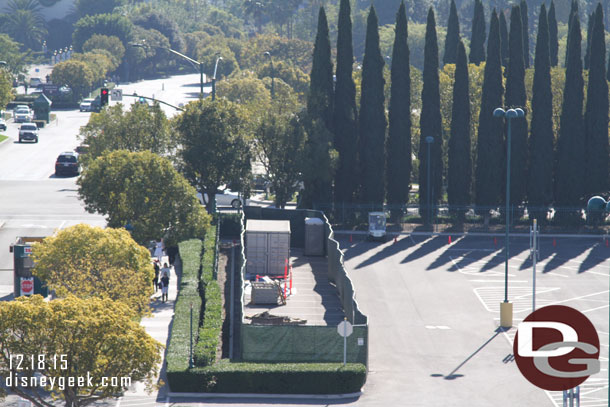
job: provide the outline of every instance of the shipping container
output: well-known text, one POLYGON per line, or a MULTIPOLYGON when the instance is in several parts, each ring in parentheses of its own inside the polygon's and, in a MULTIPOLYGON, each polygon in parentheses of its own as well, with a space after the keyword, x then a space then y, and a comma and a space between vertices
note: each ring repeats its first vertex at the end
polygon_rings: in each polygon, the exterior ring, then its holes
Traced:
POLYGON ((257 220, 249 219, 246 224, 246 272, 252 276, 259 275, 284 276, 286 262, 290 257, 290 222, 277 220, 257 220))

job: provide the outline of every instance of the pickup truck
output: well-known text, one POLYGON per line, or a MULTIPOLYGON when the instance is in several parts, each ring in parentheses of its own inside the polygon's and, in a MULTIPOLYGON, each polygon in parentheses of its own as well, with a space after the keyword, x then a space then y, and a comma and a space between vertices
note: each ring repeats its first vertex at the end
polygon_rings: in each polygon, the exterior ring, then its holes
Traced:
POLYGON ((14 122, 17 123, 22 123, 31 122, 32 119, 33 121, 33 114, 29 107, 24 105, 18 105, 14 110, 14 122))
POLYGON ((28 140, 33 141, 38 144, 38 126, 34 123, 23 123, 19 130, 19 144, 24 140, 28 140))

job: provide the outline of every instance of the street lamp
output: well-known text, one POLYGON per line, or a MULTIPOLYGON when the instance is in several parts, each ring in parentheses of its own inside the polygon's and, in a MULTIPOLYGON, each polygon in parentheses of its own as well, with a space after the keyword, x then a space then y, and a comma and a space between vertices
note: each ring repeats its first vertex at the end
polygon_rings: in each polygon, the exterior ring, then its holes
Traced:
POLYGON ((217 56, 214 69, 212 81, 212 98, 213 102, 215 100, 216 92, 216 76, 218 64, 220 60, 224 60, 223 59, 219 54, 216 54, 217 56))
POLYGON ((505 239, 506 250, 505 253, 505 291, 504 302, 501 303, 501 327, 506 328, 510 328, 512 325, 512 304, 508 300, 508 271, 509 249, 509 235, 510 215, 509 211, 510 199, 510 176, 511 154, 511 119, 522 118, 525 116, 524 111, 520 108, 504 110, 505 109, 499 107, 494 110, 493 117, 500 118, 505 118, 507 125, 507 140, 506 144, 507 148, 506 190, 506 207, 505 220, 506 224, 505 239))
MULTIPOLYGON (((204 63, 193 59, 177 51, 170 48, 158 46, 152 46, 156 48, 164 49, 172 53, 185 59, 195 65, 199 67, 200 79, 200 99, 203 99, 203 89, 204 83, 203 78, 204 74, 203 69, 204 71, 204 63)), ((131 46, 136 47, 142 48, 146 48, 151 47, 147 44, 139 43, 130 43, 131 46)))
POLYGON ((430 167, 431 165, 430 161, 431 153, 431 146, 434 141, 434 137, 428 136, 424 139, 427 144, 427 195, 428 223, 432 224, 432 218, 431 201, 432 193, 430 185, 431 185, 430 167))
POLYGON ((264 52, 264 56, 268 57, 270 61, 271 67, 271 99, 274 99, 274 82, 275 72, 271 55, 269 51, 265 51, 267 52, 264 52))

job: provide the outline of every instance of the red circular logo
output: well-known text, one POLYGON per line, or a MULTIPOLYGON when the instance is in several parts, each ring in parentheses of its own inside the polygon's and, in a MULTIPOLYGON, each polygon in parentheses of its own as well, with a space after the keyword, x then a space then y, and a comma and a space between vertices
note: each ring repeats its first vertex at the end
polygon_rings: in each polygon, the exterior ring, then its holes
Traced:
POLYGON ((554 391, 568 390, 581 384, 592 374, 599 372, 600 368, 599 360, 600 350, 599 338, 596 329, 588 318, 580 312, 570 307, 558 305, 553 305, 538 309, 529 315, 519 326, 514 341, 513 351, 517 365, 524 377, 533 384, 545 390, 554 391))
POLYGON ((23 280, 21 283, 21 288, 24 295, 31 294, 33 290, 34 286, 33 281, 31 280, 23 280))

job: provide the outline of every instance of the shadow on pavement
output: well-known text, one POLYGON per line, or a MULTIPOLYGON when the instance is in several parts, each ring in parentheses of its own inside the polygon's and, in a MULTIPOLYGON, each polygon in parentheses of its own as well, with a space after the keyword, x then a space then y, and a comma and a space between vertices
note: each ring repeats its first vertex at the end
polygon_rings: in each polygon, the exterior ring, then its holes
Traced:
POLYGON ((417 249, 411 253, 406 256, 400 263, 402 264, 410 262, 418 259, 424 257, 432 252, 437 250, 447 243, 447 237, 438 235, 427 240, 417 249))
POLYGON ((366 240, 362 240, 360 236, 357 235, 352 237, 352 243, 349 242, 349 238, 345 238, 341 237, 340 239, 335 238, 339 243, 341 249, 344 253, 344 261, 350 260, 363 254, 370 250, 376 248, 383 243, 377 242, 371 242, 366 240))
POLYGON ((375 254, 367 259, 363 261, 355 267, 357 269, 362 268, 383 260, 411 247, 416 246, 412 239, 407 236, 400 239, 397 239, 396 243, 392 243, 388 244, 379 252, 375 254))
POLYGON ((500 327, 496 329, 494 334, 485 342, 454 369, 454 370, 447 375, 445 375, 438 373, 434 373, 429 376, 434 377, 442 377, 446 380, 453 380, 460 377, 465 376, 457 373, 459 369, 463 367, 467 362, 483 349, 494 339, 501 333, 505 332, 509 329, 500 327))

